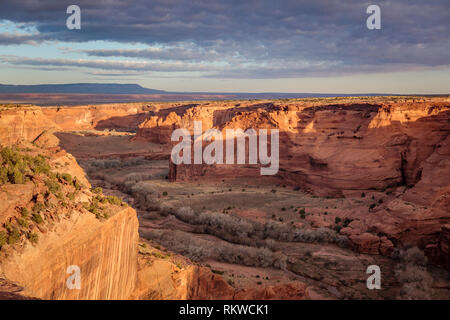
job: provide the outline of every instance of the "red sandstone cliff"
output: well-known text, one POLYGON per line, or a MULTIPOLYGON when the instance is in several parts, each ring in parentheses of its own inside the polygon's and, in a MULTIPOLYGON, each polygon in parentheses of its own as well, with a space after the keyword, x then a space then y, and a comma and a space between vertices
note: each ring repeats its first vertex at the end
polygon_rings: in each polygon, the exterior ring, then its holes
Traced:
POLYGON ((341 232, 348 235, 356 250, 367 253, 391 254, 393 245, 418 245, 425 250, 431 261, 450 268, 447 257, 446 226, 450 220, 450 192, 448 180, 450 173, 450 137, 450 103, 444 99, 436 98, 418 100, 380 99, 374 98, 369 101, 344 99, 335 103, 297 103, 293 101, 282 103, 222 103, 176 108, 171 114, 169 109, 151 116, 140 125, 136 138, 161 143, 169 143, 172 130, 181 127, 192 131, 194 119, 202 121, 204 131, 213 127, 223 131, 229 128, 253 129, 275 128, 280 130, 280 170, 274 178, 260 177, 259 165, 175 165, 171 162, 169 176, 172 181, 217 181, 230 178, 273 179, 277 183, 296 186, 322 196, 344 196, 374 190, 396 194, 389 202, 377 207, 368 214, 364 212, 355 212, 348 217, 356 220, 341 232))

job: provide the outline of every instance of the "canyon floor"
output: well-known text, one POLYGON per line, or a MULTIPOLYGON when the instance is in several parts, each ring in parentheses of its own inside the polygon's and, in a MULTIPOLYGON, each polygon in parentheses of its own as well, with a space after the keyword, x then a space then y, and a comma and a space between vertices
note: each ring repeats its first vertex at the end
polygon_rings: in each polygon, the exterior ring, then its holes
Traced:
MULTIPOLYGON (((389 109, 384 119, 383 108, 398 103, 398 98, 357 98, 340 100, 257 101, 207 102, 198 104, 164 103, 156 106, 143 106, 143 111, 109 115, 98 119, 92 116, 101 106, 89 110, 89 116, 77 107, 62 109, 68 115, 61 115, 55 110, 42 108, 45 115, 56 122, 51 134, 55 134, 57 147, 70 153, 83 169, 92 188, 101 187, 105 196, 117 196, 136 210, 139 223, 140 253, 150 248, 153 255, 163 260, 170 256, 174 264, 188 262, 223 278, 227 288, 204 289, 209 284, 202 284, 202 292, 197 298, 249 299, 258 298, 287 299, 402 299, 414 298, 450 299, 450 274, 445 268, 448 245, 446 240, 449 221, 448 160, 449 106, 444 98, 429 102, 426 97, 413 102, 399 101, 407 107, 398 121, 396 111, 389 109), (191 126, 193 119, 203 121, 206 127, 226 128, 230 127, 260 125, 261 119, 287 133, 281 148, 281 176, 266 179, 255 176, 254 168, 223 169, 214 167, 197 176, 190 169, 174 171, 169 162, 171 146, 167 135, 176 127, 191 126), (369 265, 380 266, 382 274, 381 290, 369 290, 366 283, 369 276, 366 272, 369 265), (416 145, 428 129, 438 133, 432 146, 422 148, 416 145), (414 191, 425 195, 431 191, 440 195, 414 201, 414 191), (420 250, 424 251, 429 260, 425 267, 417 256, 423 255, 420 250), (79 111, 83 113, 70 120, 71 114, 79 111), (426 180, 436 177, 434 185, 426 180), (421 117, 431 117, 422 123, 421 117), (396 126, 385 131, 384 126, 396 126)), ((156 294, 152 298, 162 298, 156 294)))

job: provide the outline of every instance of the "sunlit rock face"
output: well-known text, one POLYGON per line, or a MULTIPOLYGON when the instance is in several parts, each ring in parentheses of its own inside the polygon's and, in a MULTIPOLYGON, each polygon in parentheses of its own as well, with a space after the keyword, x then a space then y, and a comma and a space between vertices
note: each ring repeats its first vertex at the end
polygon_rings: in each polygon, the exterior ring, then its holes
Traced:
POLYGON ((354 212, 354 218, 359 221, 342 231, 351 239, 355 250, 366 253, 390 254, 393 244, 418 245, 427 252, 430 260, 450 268, 446 261, 445 226, 449 221, 450 197, 448 179, 450 175, 450 139, 450 103, 444 99, 436 98, 417 100, 378 101, 375 97, 370 101, 340 101, 336 103, 304 103, 288 102, 243 104, 238 106, 231 104, 192 106, 172 114, 167 111, 154 115, 140 125, 137 138, 160 143, 170 143, 170 132, 177 128, 186 128, 192 132, 192 121, 197 120, 202 121, 203 129, 216 128, 222 131, 225 137, 225 129, 275 128, 280 130, 280 170, 274 177, 260 176, 260 165, 190 164, 170 165, 169 179, 173 181, 201 181, 208 182, 239 178, 246 178, 256 181, 270 180, 275 183, 301 188, 319 196, 343 197, 373 190, 388 193, 399 191, 399 197, 369 214, 354 212))
POLYGON ((119 212, 104 222, 101 222, 92 215, 75 214, 68 220, 62 220, 54 230, 48 232, 42 236, 37 246, 27 246, 24 251, 12 256, 2 263, 0 267, 2 272, 8 279, 19 283, 25 288, 23 294, 29 296, 45 299, 127 299, 135 289, 137 270, 137 262, 138 224, 135 212, 131 207, 119 212), (79 266, 81 283, 80 289, 67 287, 67 280, 71 274, 67 272, 67 268, 72 265, 79 266))

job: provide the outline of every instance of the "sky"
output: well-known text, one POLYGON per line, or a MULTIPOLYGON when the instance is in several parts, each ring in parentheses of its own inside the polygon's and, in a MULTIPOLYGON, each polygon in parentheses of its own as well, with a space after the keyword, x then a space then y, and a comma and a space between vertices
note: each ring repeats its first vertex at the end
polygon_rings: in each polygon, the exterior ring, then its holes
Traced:
POLYGON ((137 83, 148 88, 172 91, 215 92, 353 93, 446 94, 450 94, 450 0, 419 1, 415 0, 370 1, 350 0, 276 0, 265 1, 245 0, 69 0, 0 0, 0 84, 33 84, 94 82, 109 83, 137 83), (69 30, 66 25, 68 6, 74 4, 81 8, 81 30, 69 30), (366 25, 368 5, 377 4, 381 10, 381 29, 369 30, 366 25))

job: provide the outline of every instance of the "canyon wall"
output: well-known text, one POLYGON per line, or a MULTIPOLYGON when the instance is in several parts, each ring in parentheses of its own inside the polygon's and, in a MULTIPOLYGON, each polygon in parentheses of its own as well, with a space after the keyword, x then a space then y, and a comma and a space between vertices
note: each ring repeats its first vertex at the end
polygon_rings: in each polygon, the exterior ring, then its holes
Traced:
MULTIPOLYGON (((176 165, 170 162, 169 178, 173 181, 215 182, 230 179, 260 183, 264 181, 298 188, 316 195, 326 197, 359 196, 366 192, 380 192, 388 196, 388 201, 371 209, 352 213, 349 218, 356 220, 340 231, 349 237, 355 250, 372 254, 390 254, 393 246, 404 246, 417 245, 424 250, 431 262, 450 268, 448 261, 448 224, 450 220, 450 186, 448 180, 450 173, 450 103, 440 98, 404 101, 393 101, 374 98, 364 103, 360 101, 314 104, 290 102, 239 104, 232 103, 209 106, 191 106, 186 109, 171 113, 166 110, 160 115, 154 114, 141 124, 136 138, 161 143, 170 143, 170 133, 177 128, 185 128, 192 132, 194 119, 202 121, 203 129, 216 128, 224 134, 226 129, 280 129, 280 168, 275 176, 260 176, 260 165, 194 164, 176 165)), ((222 147, 226 150, 226 141, 222 147)))
MULTIPOLYGON (((141 124, 136 138, 155 142, 169 143, 171 131, 180 127, 192 130, 193 119, 202 120, 204 130, 214 127, 222 131, 238 128, 245 130, 249 128, 260 129, 271 128, 280 130, 280 169, 277 175, 281 183, 309 189, 317 194, 339 196, 344 191, 384 190, 402 185, 413 186, 420 180, 425 160, 445 144, 450 128, 450 104, 412 103, 410 104, 386 105, 367 104, 333 105, 312 107, 263 105, 255 106, 253 111, 224 110, 220 112, 225 122, 219 122, 213 115, 219 111, 208 108, 198 108, 197 112, 191 111, 182 116, 172 113, 164 117, 153 116, 141 124), (198 114, 197 119, 191 114, 198 114)), ((201 165, 182 165, 177 169, 172 163, 170 176, 174 180, 210 180, 216 177, 233 176, 233 171, 238 170, 240 176, 255 177, 259 175, 259 166, 201 165)))
POLYGON ((118 104, 91 106, 63 107, 47 107, 25 106, 0 110, 0 142, 6 145, 14 143, 20 139, 32 141, 38 137, 42 132, 51 130, 62 131, 70 131, 100 129, 112 129, 132 131, 136 129, 140 123, 146 119, 147 113, 153 108, 141 103, 132 103, 128 104, 118 104))
POLYGON ((25 296, 43 299, 128 299, 136 288, 137 270, 138 221, 135 210, 127 206, 108 205, 108 219, 101 219, 86 209, 85 203, 90 203, 95 195, 90 190, 90 184, 73 156, 56 147, 42 148, 34 146, 22 140, 18 148, 26 149, 30 155, 38 154, 48 158, 48 163, 54 173, 69 174, 81 184, 77 192, 70 183, 59 183, 59 194, 54 195, 55 191, 50 191, 47 182, 50 178, 40 175, 33 176, 31 181, 24 184, 7 184, 0 186, 0 231, 4 232, 12 228, 20 232, 16 241, 2 244, 0 254, 0 277, 23 287, 20 293, 25 296), (67 281, 71 274, 66 272, 72 264, 80 268, 81 287, 77 289, 69 289, 67 281), (37 203, 44 204, 40 210, 41 221, 30 219, 30 214, 24 215, 22 207, 34 214, 37 203), (30 233, 38 236, 37 241, 30 241, 30 233))
MULTIPOLYGON (((92 200, 94 195, 90 190, 89 182, 73 156, 58 147, 59 140, 52 133, 56 131, 89 129, 112 115, 109 111, 102 113, 93 121, 89 116, 89 108, 62 110, 27 107, 14 110, 4 110, 0 113, 1 127, 1 141, 3 145, 14 145, 32 155, 44 155, 55 173, 66 174, 76 177, 82 186, 80 193, 63 206, 52 194, 49 199, 50 205, 43 215, 44 223, 20 227, 21 235, 17 244, 0 244, 0 298, 11 299, 37 298, 42 299, 73 299, 77 300, 94 299, 205 299, 268 298, 284 297, 296 299, 305 298, 305 285, 298 284, 290 288, 284 286, 262 287, 257 290, 236 290, 221 277, 204 268, 189 263, 182 268, 162 258, 143 258, 138 252, 138 222, 135 210, 127 206, 118 208, 106 219, 100 219, 85 209, 84 204, 92 200), (80 288, 70 289, 67 284, 73 274, 67 269, 71 266, 77 266, 80 271, 80 288), (35 244, 28 240, 30 232, 38 233, 39 239, 35 244)), ((21 220, 21 208, 32 209, 37 202, 43 202, 49 193, 43 182, 45 178, 37 176, 25 184, 8 184, 0 186, 0 231, 6 231, 8 226, 21 220)), ((72 191, 72 187, 63 186, 63 192, 72 191)), ((136 111, 127 110, 125 117, 136 111)), ((127 122, 122 124, 124 128, 128 126, 127 122)), ((115 122, 108 122, 109 127, 115 122)))
POLYGON ((38 246, 29 245, 24 248, 23 252, 11 256, 1 263, 0 272, 9 280, 20 283, 24 288, 23 294, 29 296, 45 299, 127 299, 135 289, 136 282, 137 266, 138 221, 134 210, 128 207, 102 223, 93 216, 74 213, 71 218, 62 220, 55 226, 54 230, 48 232, 40 238, 38 246), (81 290, 67 288, 66 282, 70 275, 66 271, 71 264, 80 267, 81 285, 81 290))

